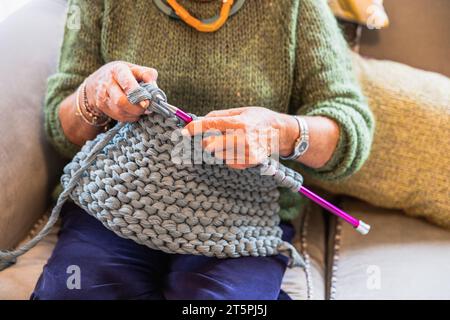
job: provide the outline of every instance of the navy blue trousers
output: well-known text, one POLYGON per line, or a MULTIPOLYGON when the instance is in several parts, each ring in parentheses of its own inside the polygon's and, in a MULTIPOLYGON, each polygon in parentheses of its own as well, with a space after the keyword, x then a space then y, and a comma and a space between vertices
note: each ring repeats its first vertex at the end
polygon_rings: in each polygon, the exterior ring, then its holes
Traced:
MULTIPOLYGON (((140 245, 131 240, 119 237, 103 226, 100 222, 72 203, 65 203, 61 215, 62 224, 57 244, 40 277, 31 299, 204 299, 257 299, 272 300, 289 298, 280 288, 288 260, 285 256, 279 255, 268 257, 249 257, 220 259, 202 256, 169 254, 140 245)), ((282 224, 284 240, 291 241, 295 230, 290 224, 282 224)))

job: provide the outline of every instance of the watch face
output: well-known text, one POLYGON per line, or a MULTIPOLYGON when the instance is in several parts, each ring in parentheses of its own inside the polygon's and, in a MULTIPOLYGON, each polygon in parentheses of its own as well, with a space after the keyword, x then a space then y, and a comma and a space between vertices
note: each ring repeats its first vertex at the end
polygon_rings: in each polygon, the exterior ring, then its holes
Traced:
POLYGON ((308 142, 304 141, 303 141, 299 144, 298 148, 298 152, 302 154, 305 152, 308 147, 308 142))

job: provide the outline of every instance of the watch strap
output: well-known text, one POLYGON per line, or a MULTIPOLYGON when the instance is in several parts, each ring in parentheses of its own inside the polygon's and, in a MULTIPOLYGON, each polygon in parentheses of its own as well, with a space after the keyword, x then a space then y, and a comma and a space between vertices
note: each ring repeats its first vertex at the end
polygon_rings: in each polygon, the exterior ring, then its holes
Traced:
POLYGON ((294 116, 294 117, 297 121, 299 128, 300 133, 299 137, 296 141, 293 152, 288 156, 284 157, 280 155, 281 160, 295 160, 297 159, 304 154, 308 150, 309 146, 309 128, 307 123, 303 117, 299 116, 294 116))

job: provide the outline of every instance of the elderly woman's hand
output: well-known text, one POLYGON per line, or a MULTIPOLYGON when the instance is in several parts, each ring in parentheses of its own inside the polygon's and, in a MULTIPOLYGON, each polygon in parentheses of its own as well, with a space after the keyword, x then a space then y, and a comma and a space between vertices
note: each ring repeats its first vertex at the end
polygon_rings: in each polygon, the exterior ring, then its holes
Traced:
POLYGON ((140 106, 131 104, 127 98, 127 94, 138 87, 141 80, 147 83, 156 82, 158 74, 155 69, 120 61, 115 61, 104 65, 85 79, 83 91, 81 85, 79 89, 63 100, 60 106, 58 114, 64 134, 72 144, 81 146, 88 140, 92 139, 105 128, 104 127, 87 122, 79 112, 80 105, 86 103, 80 99, 86 99, 89 107, 103 120, 105 115, 115 120, 123 122, 132 122, 137 121, 142 114, 146 112, 149 101, 141 101, 140 106))
POLYGON ((141 107, 131 104, 127 98, 127 94, 139 86, 138 82, 143 81, 147 83, 152 82, 156 82, 158 74, 155 69, 137 65, 121 61, 114 61, 103 66, 89 76, 86 80, 86 92, 89 105, 97 109, 103 113, 116 120, 123 122, 133 122, 138 120, 140 116, 144 113, 149 103, 148 101, 141 101, 141 107))
POLYGON ((292 116, 275 112, 265 108, 259 107, 243 107, 239 108, 209 112, 205 117, 188 124, 181 132, 185 135, 196 135, 202 133, 209 132, 215 134, 203 138, 203 146, 206 151, 214 154, 215 158, 221 159, 229 166, 236 169, 242 169, 256 165, 260 163, 271 154, 278 153, 285 156, 291 153, 296 140, 299 135, 299 130, 297 122, 292 116))

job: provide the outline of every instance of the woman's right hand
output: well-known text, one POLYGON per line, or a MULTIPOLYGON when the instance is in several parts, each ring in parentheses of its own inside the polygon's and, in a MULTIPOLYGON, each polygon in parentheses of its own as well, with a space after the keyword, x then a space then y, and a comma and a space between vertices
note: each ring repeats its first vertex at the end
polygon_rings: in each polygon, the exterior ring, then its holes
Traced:
MULTIPOLYGON (((149 105, 149 101, 143 101, 138 105, 134 105, 129 102, 127 98, 128 94, 139 86, 138 82, 152 83, 156 82, 158 74, 156 70, 151 68, 141 66, 121 61, 115 61, 104 65, 85 79, 85 86, 87 102, 90 108, 100 114, 104 114, 113 119, 122 122, 136 122, 142 114, 146 113, 146 109, 149 105)), ((80 115, 77 108, 77 99, 82 100, 81 93, 77 90, 61 102, 59 109, 58 114, 64 134, 70 142, 81 147, 88 140, 95 138, 104 128, 87 123, 80 115)))
POLYGON ((88 104, 95 109, 115 120, 122 122, 135 122, 146 110, 150 101, 144 101, 140 102, 140 106, 134 105, 128 101, 127 96, 130 92, 139 87, 138 83, 142 81, 148 83, 156 82, 158 75, 157 71, 152 68, 137 65, 122 61, 115 61, 106 64, 90 75, 85 81, 88 104))

